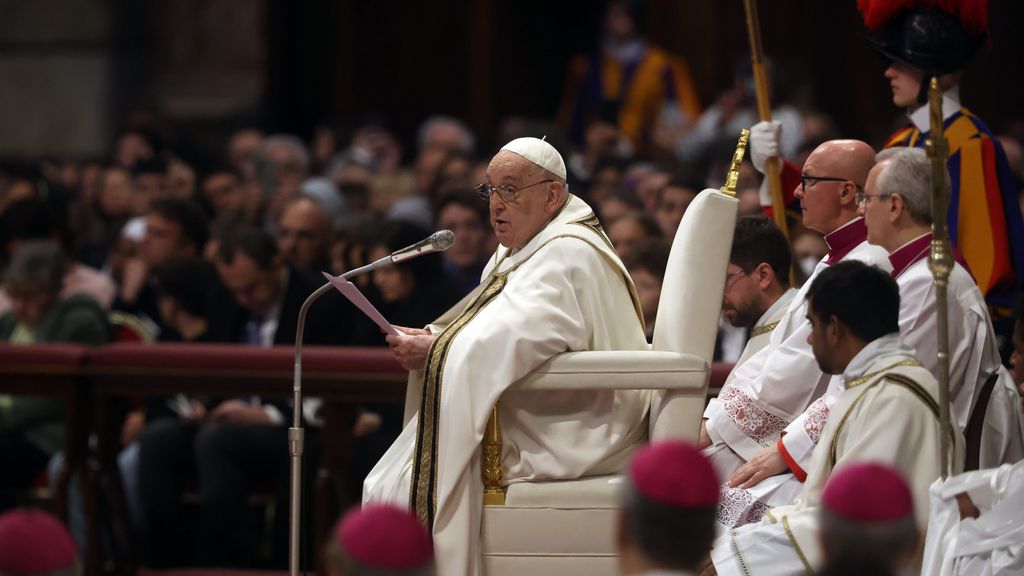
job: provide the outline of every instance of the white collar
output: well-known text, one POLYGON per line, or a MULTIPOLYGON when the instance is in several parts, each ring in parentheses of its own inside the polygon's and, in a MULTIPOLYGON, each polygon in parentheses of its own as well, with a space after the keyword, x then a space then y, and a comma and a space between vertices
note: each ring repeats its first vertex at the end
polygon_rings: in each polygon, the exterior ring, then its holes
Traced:
MULTIPOLYGON (((946 120, 961 109, 959 86, 955 85, 943 93, 942 98, 943 120, 946 120)), ((912 111, 908 111, 908 116, 915 126, 923 133, 930 131, 929 106, 926 104, 918 107, 912 111)))
POLYGON ((869 342, 848 364, 842 375, 843 381, 847 383, 864 375, 874 363, 887 356, 914 356, 914 351, 905 345, 896 331, 869 342))

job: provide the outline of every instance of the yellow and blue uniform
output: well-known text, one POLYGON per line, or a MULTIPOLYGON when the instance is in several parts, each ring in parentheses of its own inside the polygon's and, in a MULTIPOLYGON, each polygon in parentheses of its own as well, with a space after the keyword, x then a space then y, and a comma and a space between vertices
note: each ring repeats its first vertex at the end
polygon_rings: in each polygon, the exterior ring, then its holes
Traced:
MULTIPOLYGON (((948 169, 951 185, 948 225, 950 239, 962 254, 990 306, 1009 307, 1024 278, 1024 225, 1017 198, 1017 186, 1001 145, 984 122, 965 108, 961 108, 944 121, 944 134, 949 144, 948 169)), ((890 136, 884 147, 923 147, 928 134, 911 124, 890 136)))

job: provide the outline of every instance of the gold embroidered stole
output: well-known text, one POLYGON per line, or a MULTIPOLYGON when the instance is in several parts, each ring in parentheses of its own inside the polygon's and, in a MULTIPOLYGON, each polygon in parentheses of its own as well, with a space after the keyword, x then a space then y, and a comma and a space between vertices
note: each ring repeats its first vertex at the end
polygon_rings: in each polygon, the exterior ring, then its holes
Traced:
POLYGON ((413 476, 411 485, 410 504, 421 523, 432 529, 436 505, 437 450, 440 425, 439 414, 443 371, 447 355, 455 338, 472 319, 501 292, 507 282, 507 273, 491 275, 485 287, 474 301, 450 324, 437 336, 429 349, 424 374, 424 384, 421 398, 414 458, 413 476))

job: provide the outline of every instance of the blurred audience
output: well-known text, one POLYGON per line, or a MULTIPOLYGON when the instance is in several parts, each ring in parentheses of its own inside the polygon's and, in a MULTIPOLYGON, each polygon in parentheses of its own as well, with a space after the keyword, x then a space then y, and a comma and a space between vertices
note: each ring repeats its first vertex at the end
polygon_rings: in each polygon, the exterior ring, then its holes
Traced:
MULTIPOLYGON (((109 331, 105 314, 90 296, 75 294, 62 299, 63 280, 66 272, 66 263, 61 247, 53 240, 26 240, 16 248, 4 273, 3 282, 11 303, 11 311, 0 316, 0 342, 22 345, 57 342, 99 345, 108 341, 109 331)), ((0 477, 0 509, 7 509, 23 498, 35 479, 45 468, 50 458, 63 447, 65 403, 64 398, 0 394, 0 461, 4 462, 4 470, 0 477)))

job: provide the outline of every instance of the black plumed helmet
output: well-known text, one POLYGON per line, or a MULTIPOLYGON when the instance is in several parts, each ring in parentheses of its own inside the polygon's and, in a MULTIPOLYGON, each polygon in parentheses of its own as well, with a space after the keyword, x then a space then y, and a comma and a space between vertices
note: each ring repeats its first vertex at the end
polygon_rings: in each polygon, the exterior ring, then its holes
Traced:
POLYGON ((897 61, 922 71, 928 76, 936 76, 962 70, 985 39, 987 26, 987 0, 860 0, 858 3, 867 27, 875 33, 866 37, 873 48, 889 61, 897 61))

